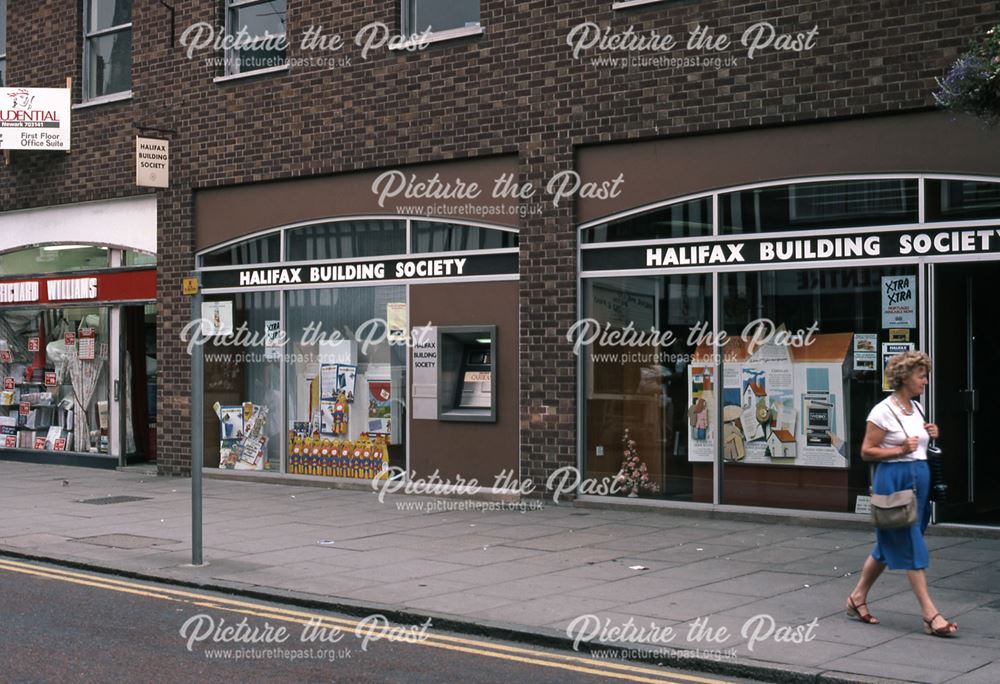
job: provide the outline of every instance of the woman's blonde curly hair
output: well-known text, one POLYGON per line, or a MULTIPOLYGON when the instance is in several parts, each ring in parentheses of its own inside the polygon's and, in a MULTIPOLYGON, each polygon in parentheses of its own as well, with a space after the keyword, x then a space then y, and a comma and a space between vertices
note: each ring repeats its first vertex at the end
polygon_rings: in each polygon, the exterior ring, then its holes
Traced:
POLYGON ((931 369, 931 362, 929 357, 926 353, 918 351, 908 351, 891 358, 886 369, 889 384, 894 391, 903 387, 917 369, 922 368, 929 374, 931 369))

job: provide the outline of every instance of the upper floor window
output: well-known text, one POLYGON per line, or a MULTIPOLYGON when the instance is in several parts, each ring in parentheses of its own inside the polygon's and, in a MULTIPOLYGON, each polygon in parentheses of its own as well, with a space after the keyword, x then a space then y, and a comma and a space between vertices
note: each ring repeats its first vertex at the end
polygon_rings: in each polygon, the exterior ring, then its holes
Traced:
POLYGON ((7 86, 6 69, 6 10, 7 0, 0 0, 0 87, 7 86))
POLYGON ((225 55, 226 75, 234 75, 286 66, 287 52, 286 26, 287 22, 287 0, 226 0, 226 15, 225 19, 228 48, 225 55))
POLYGON ((127 94, 131 92, 132 15, 133 0, 85 0, 84 27, 84 100, 92 100, 113 95, 127 94))
POLYGON ((451 32, 458 34, 480 30, 480 0, 402 0, 403 33, 407 35, 422 34, 426 32, 437 34, 451 32))

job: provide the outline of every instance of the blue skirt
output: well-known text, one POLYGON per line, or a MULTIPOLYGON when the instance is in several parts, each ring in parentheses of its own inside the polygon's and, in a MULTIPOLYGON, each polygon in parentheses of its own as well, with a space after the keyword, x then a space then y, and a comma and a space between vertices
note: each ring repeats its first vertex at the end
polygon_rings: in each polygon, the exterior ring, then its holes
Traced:
POLYGON ((887 530, 876 529, 876 542, 871 554, 874 559, 894 570, 914 570, 927 568, 929 564, 928 548, 923 536, 930 519, 929 491, 930 485, 930 475, 926 460, 906 462, 883 463, 876 466, 873 488, 876 494, 889 494, 912 486, 916 482, 918 508, 917 520, 911 527, 887 530))

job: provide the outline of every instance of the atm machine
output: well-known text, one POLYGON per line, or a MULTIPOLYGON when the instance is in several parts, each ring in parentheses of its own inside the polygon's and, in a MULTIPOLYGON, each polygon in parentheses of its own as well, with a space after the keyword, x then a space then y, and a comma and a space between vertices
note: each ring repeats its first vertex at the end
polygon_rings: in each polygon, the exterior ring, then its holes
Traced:
POLYGON ((439 328, 438 399, 438 419, 442 421, 496 422, 496 326, 455 326, 439 328))

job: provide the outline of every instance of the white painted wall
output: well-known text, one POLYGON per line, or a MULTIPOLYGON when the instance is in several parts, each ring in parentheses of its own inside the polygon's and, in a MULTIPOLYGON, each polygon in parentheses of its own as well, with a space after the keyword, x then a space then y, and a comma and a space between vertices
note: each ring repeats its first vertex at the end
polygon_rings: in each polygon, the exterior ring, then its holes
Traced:
POLYGON ((154 195, 147 196, 37 208, 8 212, 0 212, 0 253, 37 245, 55 243, 100 245, 156 253, 156 199, 154 195))

